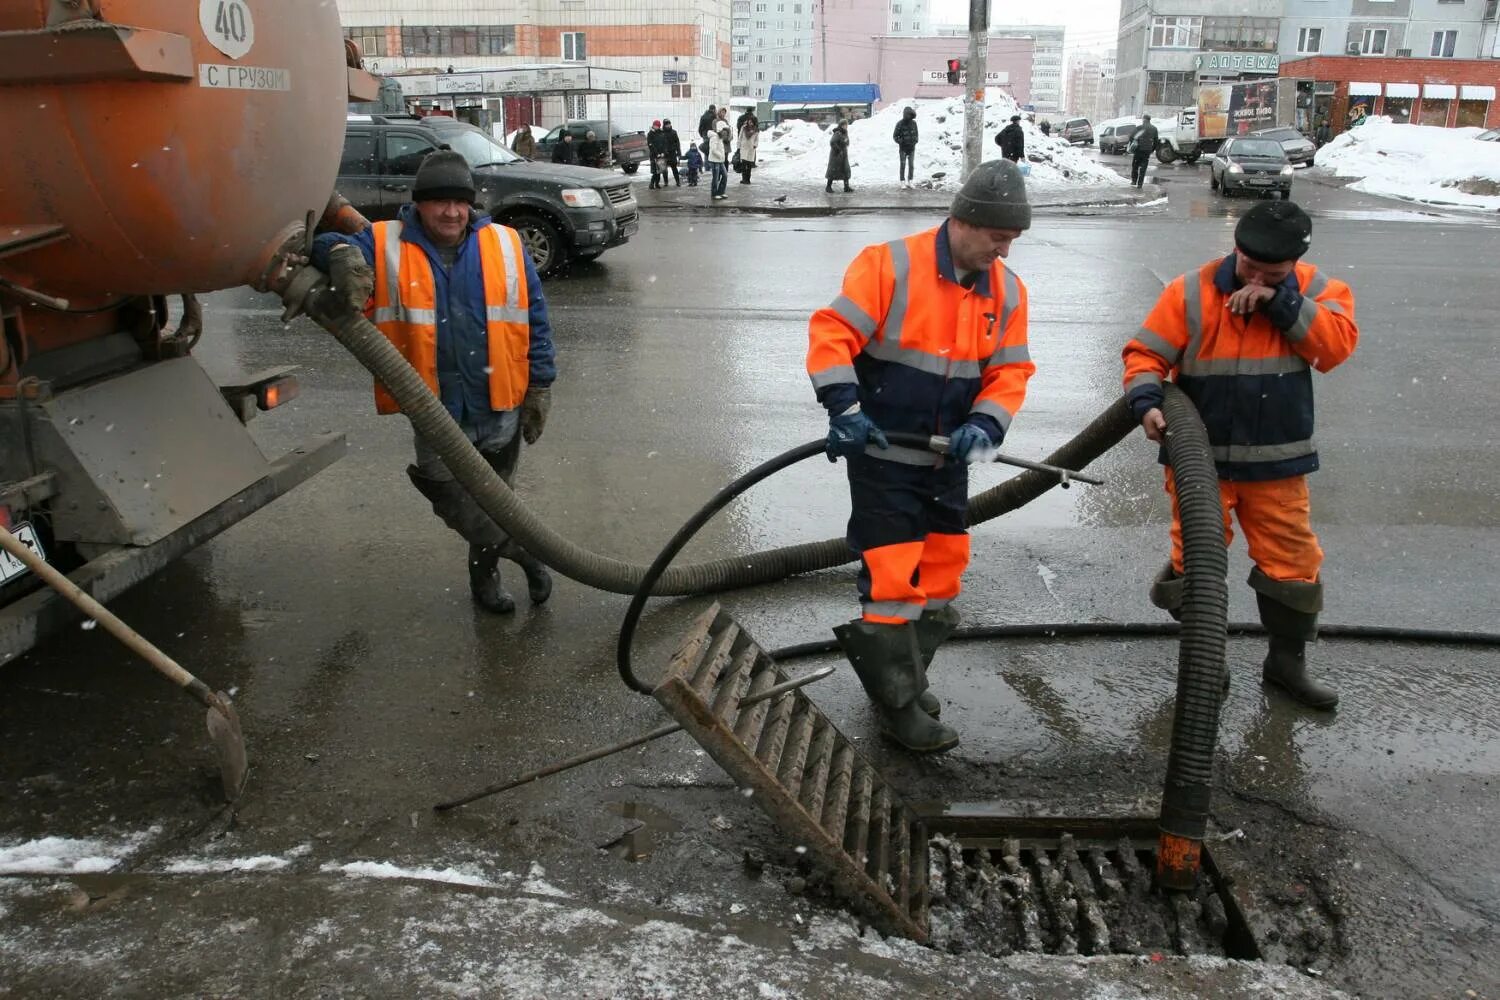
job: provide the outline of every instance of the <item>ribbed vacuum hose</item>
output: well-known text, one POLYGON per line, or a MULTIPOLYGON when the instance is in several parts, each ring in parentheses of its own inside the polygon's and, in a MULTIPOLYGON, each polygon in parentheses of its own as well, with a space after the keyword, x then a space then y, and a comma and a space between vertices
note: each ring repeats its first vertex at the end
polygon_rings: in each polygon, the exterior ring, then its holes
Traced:
MULTIPOLYGON (((307 296, 306 311, 385 386, 417 431, 482 509, 526 550, 563 575, 593 588, 620 594, 635 593, 648 567, 600 555, 568 541, 531 512, 488 465, 439 401, 396 348, 368 320, 343 308, 334 293, 317 289, 307 296)), ((654 596, 694 595, 770 583, 790 576, 839 566, 854 561, 843 537, 666 569, 652 590, 654 596)), ((1048 463, 1076 469, 1083 468, 1122 440, 1134 426, 1123 400, 1110 406, 1083 431, 1046 459, 1048 463)), ((1028 470, 970 500, 970 524, 982 523, 1033 500, 1057 484, 1055 476, 1028 470)))
POLYGON ((1211 805, 1213 769, 1226 664, 1228 597, 1227 582, 1228 560, 1217 472, 1205 427, 1191 401, 1175 385, 1165 385, 1166 450, 1173 472, 1183 543, 1185 590, 1181 616, 1178 680, 1173 729, 1160 815, 1157 881, 1163 887, 1182 890, 1194 889, 1211 805))

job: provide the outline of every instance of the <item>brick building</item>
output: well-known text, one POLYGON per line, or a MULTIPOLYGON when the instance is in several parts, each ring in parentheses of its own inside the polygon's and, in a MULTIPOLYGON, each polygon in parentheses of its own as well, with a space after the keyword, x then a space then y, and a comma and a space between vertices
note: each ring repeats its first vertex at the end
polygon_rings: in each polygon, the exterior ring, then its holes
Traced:
POLYGON ((1281 76, 1315 81, 1320 118, 1326 113, 1335 135, 1344 129, 1351 108, 1362 103, 1369 115, 1389 115, 1398 122, 1451 127, 1459 126, 1500 127, 1500 112, 1495 99, 1500 83, 1500 59, 1385 58, 1368 56, 1317 56, 1281 63, 1281 76))

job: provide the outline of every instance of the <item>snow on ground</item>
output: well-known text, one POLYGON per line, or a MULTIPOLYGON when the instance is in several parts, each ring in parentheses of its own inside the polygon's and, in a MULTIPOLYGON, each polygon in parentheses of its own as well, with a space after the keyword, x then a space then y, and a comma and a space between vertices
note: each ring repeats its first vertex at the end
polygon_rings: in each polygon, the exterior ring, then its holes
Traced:
POLYGON ((340 872, 350 877, 359 877, 389 879, 408 879, 422 881, 430 881, 490 888, 498 888, 498 883, 477 873, 452 867, 442 869, 424 868, 405 868, 386 862, 361 861, 341 864, 329 862, 320 867, 322 872, 340 872))
POLYGON ((47 837, 23 842, 0 843, 0 875, 61 873, 76 874, 110 871, 123 862, 149 839, 161 831, 158 826, 145 831, 116 839, 47 837))
MULTIPOLYGON (((915 159, 917 184, 939 190, 956 188, 962 175, 964 112, 961 98, 931 100, 902 100, 850 125, 851 186, 857 189, 899 189, 898 150, 891 135, 906 106, 916 107, 919 138, 915 159)), ((756 178, 802 185, 823 185, 827 161, 829 131, 804 121, 789 121, 762 131, 756 173, 756 178)), ((1028 186, 1054 189, 1088 185, 1123 186, 1128 183, 1120 174, 1057 138, 1044 136, 1036 126, 1023 118, 1029 167, 1028 186)), ((983 159, 999 159, 995 136, 1020 109, 1010 97, 996 93, 989 96, 985 110, 983 159)))
POLYGON ((1434 204, 1500 211, 1500 142, 1482 142, 1472 138, 1483 130, 1476 128, 1444 128, 1394 123, 1387 117, 1376 117, 1344 133, 1318 151, 1315 164, 1341 177, 1360 178, 1352 190, 1434 204))

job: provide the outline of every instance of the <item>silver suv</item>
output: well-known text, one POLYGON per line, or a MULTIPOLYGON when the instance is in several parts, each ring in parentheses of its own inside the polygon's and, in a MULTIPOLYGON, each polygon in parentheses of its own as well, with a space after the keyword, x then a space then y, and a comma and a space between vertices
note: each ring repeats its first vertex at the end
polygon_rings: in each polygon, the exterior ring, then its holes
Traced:
POLYGON ((1090 122, 1086 117, 1067 118, 1060 128, 1060 135, 1067 143, 1089 146, 1094 144, 1094 133, 1090 122))

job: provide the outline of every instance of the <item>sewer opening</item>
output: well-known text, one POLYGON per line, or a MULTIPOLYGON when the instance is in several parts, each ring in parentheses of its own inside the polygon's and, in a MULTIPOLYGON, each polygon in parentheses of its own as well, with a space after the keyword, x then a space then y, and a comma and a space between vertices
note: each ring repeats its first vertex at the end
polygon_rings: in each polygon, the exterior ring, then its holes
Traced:
POLYGON ((1061 955, 1144 955, 1214 956, 1258 961, 1262 956, 1241 906, 1206 849, 1198 883, 1193 892, 1162 892, 1153 886, 1155 840, 1134 821, 1122 832, 1095 828, 1082 835, 1067 832, 1039 835, 1037 822, 1027 819, 1006 830, 1003 819, 990 829, 940 832, 928 839, 928 929, 930 946, 955 953, 978 952, 1001 957, 1018 953, 1061 955))

